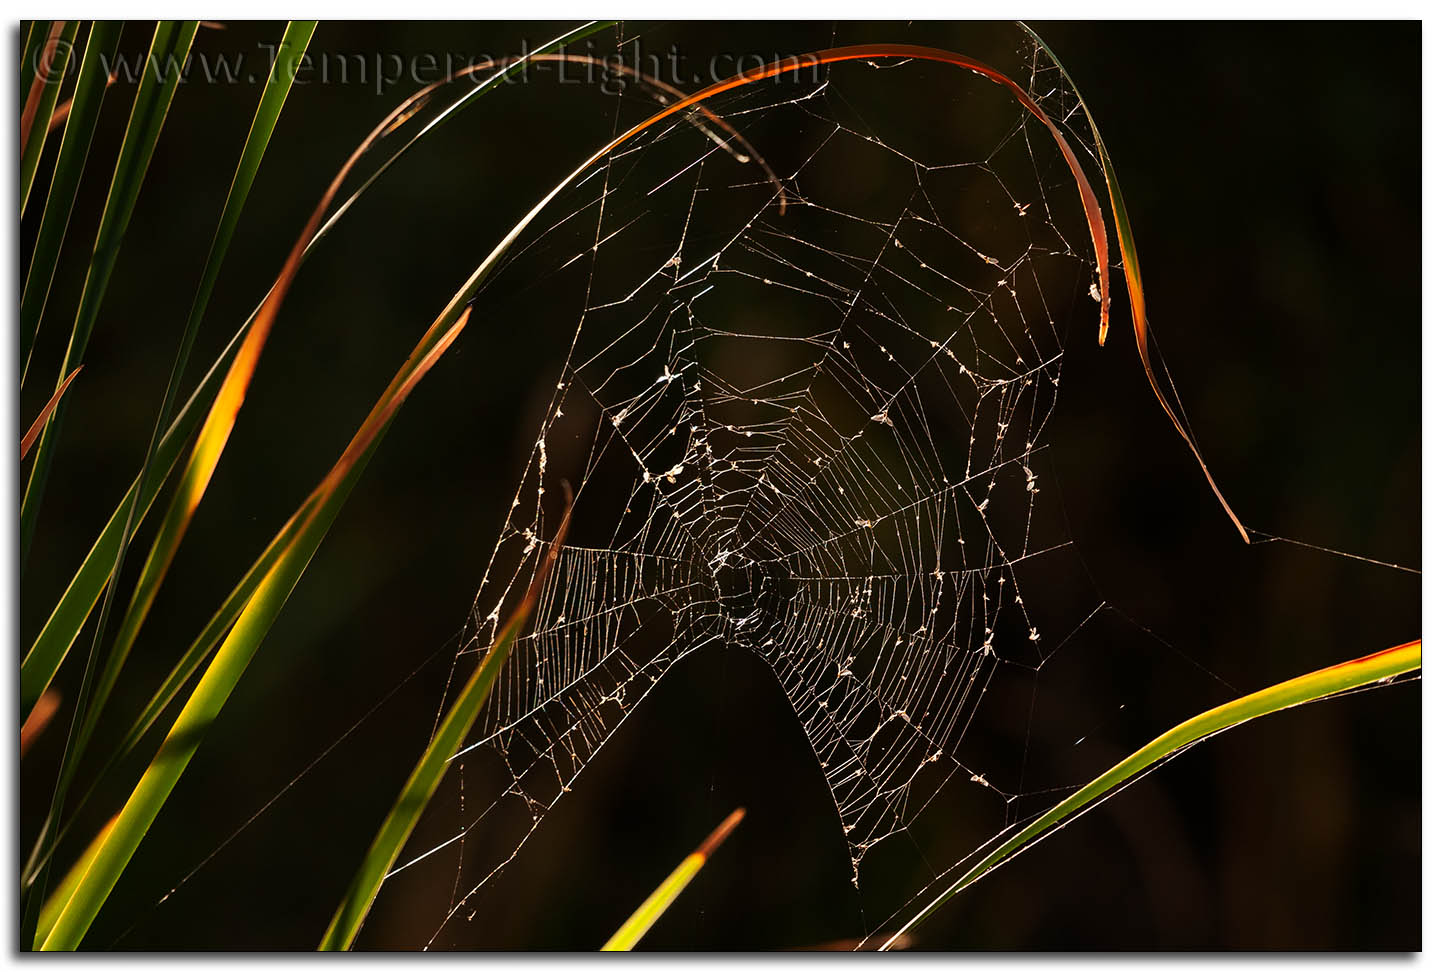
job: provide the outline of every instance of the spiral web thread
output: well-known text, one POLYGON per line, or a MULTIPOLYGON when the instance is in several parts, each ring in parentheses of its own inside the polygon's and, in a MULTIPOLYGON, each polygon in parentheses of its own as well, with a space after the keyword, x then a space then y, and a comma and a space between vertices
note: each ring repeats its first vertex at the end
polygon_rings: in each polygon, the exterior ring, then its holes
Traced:
MULTIPOLYGON (((549 403, 482 582, 452 675, 459 684, 535 574, 558 520, 559 479, 572 481, 576 494, 571 535, 459 761, 497 761, 511 782, 494 801, 465 800, 451 837, 405 854, 397 872, 437 853, 456 853, 457 873, 449 907, 429 943, 474 912, 472 899, 516 854, 611 736, 680 659, 710 645, 751 650, 773 670, 827 780, 858 887, 868 852, 904 833, 943 786, 956 781, 1005 806, 1015 799, 992 768, 962 758, 963 740, 999 671, 1034 677, 1088 615, 1050 631, 1031 612, 1022 568, 1067 546, 1067 536, 1039 518, 1045 431, 1058 399, 1067 319, 1096 323, 1095 259, 1079 215, 1075 184, 1045 130, 997 86, 953 68, 894 61, 851 64, 744 89, 709 107, 764 154, 780 185, 713 120, 693 112, 618 149, 558 202, 554 220, 512 259, 583 277, 584 300, 549 403), (971 117, 960 145, 941 135, 912 144, 853 96, 910 79, 967 95, 938 127, 971 117), (520 811, 524 825, 498 861, 468 861, 465 839, 496 814, 520 811)), ((1059 124, 1078 123, 1076 101, 1044 54, 1026 47, 1018 80, 1059 124)))

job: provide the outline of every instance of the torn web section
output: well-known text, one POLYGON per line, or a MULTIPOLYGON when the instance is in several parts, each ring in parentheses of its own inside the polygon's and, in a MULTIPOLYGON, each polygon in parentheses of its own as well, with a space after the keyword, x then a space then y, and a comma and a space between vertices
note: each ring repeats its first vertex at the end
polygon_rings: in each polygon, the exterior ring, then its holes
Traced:
MULTIPOLYGON (((438 908, 430 945, 485 944, 468 925, 479 894, 517 855, 608 739, 685 654, 708 648, 751 651, 772 669, 829 787, 854 882, 876 921, 1016 819, 1016 802, 1087 778, 1027 772, 1039 673, 1098 608, 1049 574, 1076 574, 1047 473, 1045 429, 1057 405, 1068 324, 1077 316, 1094 328, 1093 257, 1070 174, 1046 130, 997 85, 945 64, 838 63, 817 74, 746 86, 664 122, 621 147, 555 201, 480 300, 513 286, 536 326, 555 329, 558 349, 538 430, 479 590, 451 685, 462 684, 533 577, 559 520, 561 478, 576 490, 571 530, 533 615, 472 734, 388 887, 417 888, 438 908), (937 103, 929 125, 888 107, 922 98, 937 103)), ((643 106, 617 101, 617 130, 623 130, 643 106)))

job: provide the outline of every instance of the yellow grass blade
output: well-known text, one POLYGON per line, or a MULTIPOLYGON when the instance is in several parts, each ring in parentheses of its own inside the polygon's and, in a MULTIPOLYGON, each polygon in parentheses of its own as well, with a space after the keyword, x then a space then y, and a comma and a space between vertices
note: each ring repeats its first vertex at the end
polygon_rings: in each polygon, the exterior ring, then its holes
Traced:
POLYGON ((745 808, 738 808, 717 826, 696 850, 687 856, 611 937, 602 947, 601 951, 631 951, 678 897, 704 865, 711 855, 730 834, 745 816, 745 808))

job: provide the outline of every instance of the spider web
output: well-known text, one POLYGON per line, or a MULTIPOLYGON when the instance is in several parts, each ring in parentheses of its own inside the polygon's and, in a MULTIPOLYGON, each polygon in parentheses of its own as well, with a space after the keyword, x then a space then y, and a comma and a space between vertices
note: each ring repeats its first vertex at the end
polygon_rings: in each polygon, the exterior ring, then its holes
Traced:
MULTIPOLYGON (((1049 133, 999 86, 950 66, 894 60, 835 65, 741 88, 617 148, 554 204, 548 226, 526 239, 501 276, 525 281, 539 318, 571 280, 581 294, 550 396, 455 657, 450 684, 461 684, 535 575, 559 522, 562 479, 575 486, 571 532, 470 740, 456 756, 458 792, 429 812, 450 819, 444 839, 414 842, 393 874, 440 854, 456 863, 453 892, 428 946, 448 943, 474 911, 474 897, 514 858, 607 742, 680 659, 712 646, 751 651, 774 672, 830 790, 858 890, 873 850, 906 836, 944 786, 963 784, 1016 820, 1021 775, 968 754, 969 731, 1002 679, 1029 685, 1067 638, 1103 608, 1038 610, 1028 571, 1069 546, 1047 484, 1045 432, 1057 404, 1069 321, 1097 325, 1096 268, 1073 178, 1049 133), (927 91, 942 106, 930 131, 897 123, 885 106, 927 91), (499 771, 502 792, 478 801, 464 771, 476 761, 499 771)), ((1076 121, 1077 99, 1041 51, 1024 42, 1007 72, 1060 124, 1076 121)), ((614 101, 617 132, 655 109, 655 101, 628 91, 614 101)))

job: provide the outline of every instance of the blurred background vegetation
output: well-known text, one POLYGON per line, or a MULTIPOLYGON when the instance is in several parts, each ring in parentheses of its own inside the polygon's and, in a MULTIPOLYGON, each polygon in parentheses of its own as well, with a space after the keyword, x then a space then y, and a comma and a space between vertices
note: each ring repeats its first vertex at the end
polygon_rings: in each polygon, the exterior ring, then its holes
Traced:
MULTIPOLYGON (((1033 25, 1068 67, 1106 136, 1127 196, 1147 282, 1150 317, 1210 465, 1244 520, 1258 529, 1413 566, 1420 565, 1420 26, 1416 24, 1041 24, 1033 25)), ((408 405, 96 925, 92 941, 125 947, 312 947, 431 727, 447 666, 428 668, 163 905, 154 903, 461 627, 534 432, 534 387, 550 380, 575 323, 490 311, 483 296, 469 328, 408 405)), ((918 945, 994 948, 1420 948, 1420 685, 1414 683, 1301 709, 1241 729, 1180 758, 966 893, 928 926, 918 945)), ((272 337, 230 444, 100 732, 122 728, 267 539, 321 475, 434 313, 501 233, 610 131, 603 97, 539 80, 489 97, 406 160, 306 263, 272 337)), ((759 661, 717 651, 683 663, 635 713, 487 896, 479 944, 593 949, 732 806, 747 806, 748 820, 647 938, 647 948, 800 947, 858 936, 882 916, 860 911, 830 798, 783 696, 759 661)), ((1098 592, 1137 624, 1108 624, 1109 648, 1086 678, 1116 682, 1134 723, 1157 731, 1218 698, 1208 669, 1243 691, 1417 636, 1421 589, 1416 577, 1279 544, 1242 547, 1147 388, 1125 326, 1099 351, 1089 324, 1071 327, 1060 410, 1050 433, 1072 534, 1098 592)), ((261 85, 187 83, 176 96, 72 401, 21 595, 20 643, 28 644, 139 464, 193 288, 155 285, 156 279, 196 279, 261 85)), ((415 85, 325 84, 313 77, 290 94, 193 355, 192 383, 264 293, 307 212, 354 144, 415 85)), ((780 55, 858 41, 905 41, 977 53, 972 24, 686 24, 644 31, 648 47, 780 55)), ((20 398, 24 418, 39 411, 78 296, 95 223, 132 93, 117 83, 108 96, 36 352, 37 379, 20 398)), ((321 23, 310 54, 512 53, 561 33, 559 24, 321 23)), ((383 893, 361 944, 412 946, 439 923, 434 903, 383 893)), ((27 756, 21 775, 21 840, 27 847, 46 805, 62 735, 52 729, 27 756)), ((195 51, 260 58, 283 24, 236 23, 198 35, 195 51)), ((91 834, 123 798, 138 763, 89 812, 91 834)), ((142 54, 150 27, 133 24, 121 49, 142 54)), ((56 683, 68 702, 80 677, 73 658, 56 683)), ((939 124, 928 104, 896 105, 922 125, 939 124)), ((1075 728, 1106 747, 1106 722, 1075 728)), ((22 226, 22 253, 36 230, 35 205, 22 226)))

